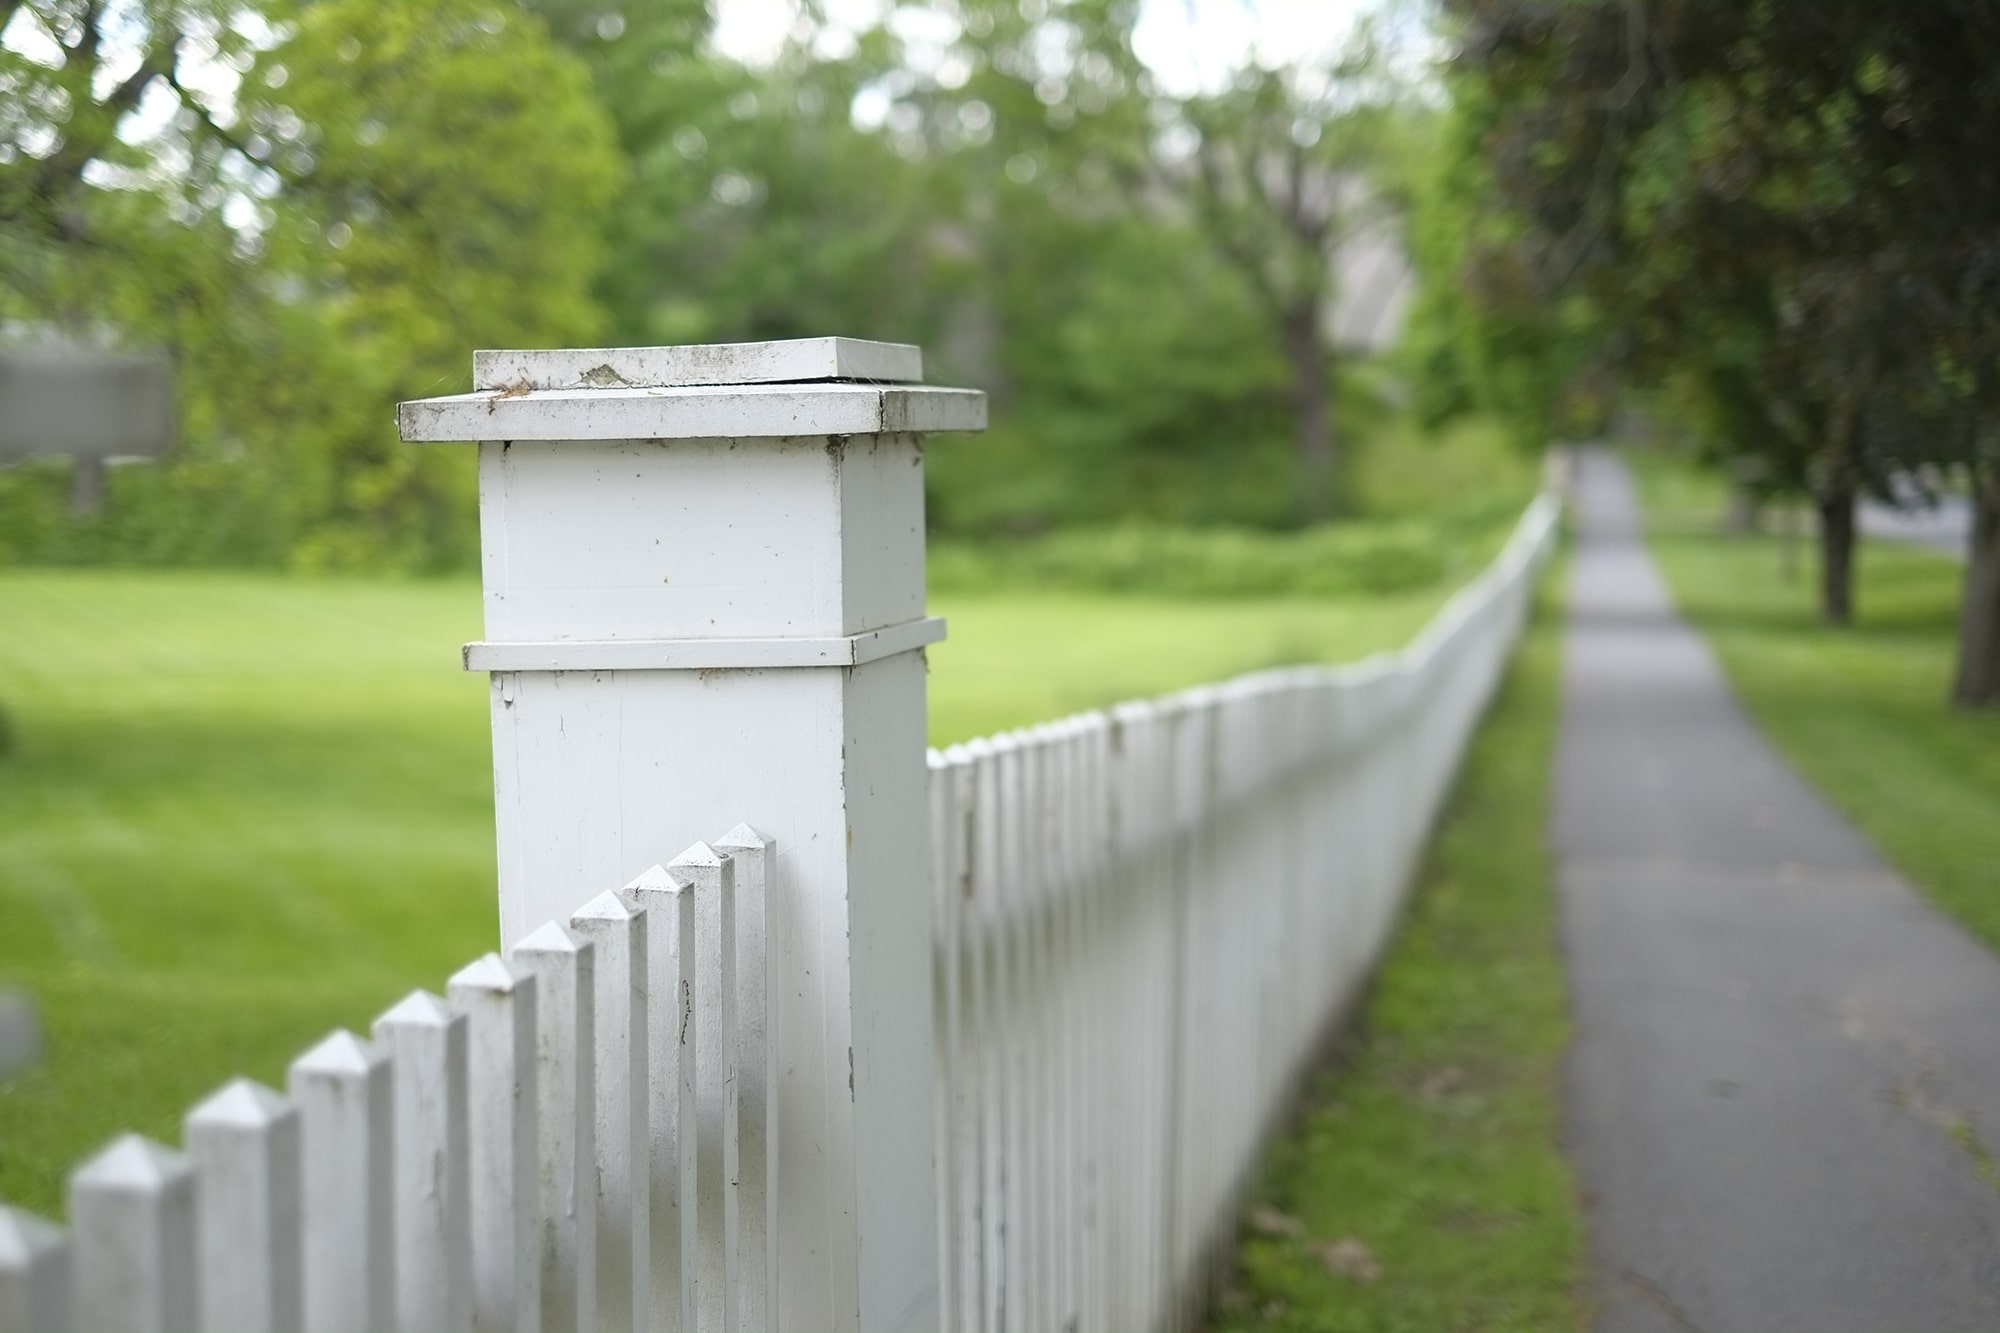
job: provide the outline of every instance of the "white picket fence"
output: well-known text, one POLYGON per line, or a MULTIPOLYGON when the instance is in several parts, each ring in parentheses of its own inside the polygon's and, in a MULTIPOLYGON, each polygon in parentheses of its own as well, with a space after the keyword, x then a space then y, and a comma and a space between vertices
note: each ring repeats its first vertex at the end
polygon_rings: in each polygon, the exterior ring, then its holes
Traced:
POLYGON ((1527 614, 1534 570, 1551 549, 1558 506, 1546 497, 1528 510, 1502 555, 1406 648, 1347 667, 1276 670, 958 746, 931 758, 934 953, 939 1041, 940 1265, 947 1325, 966 1333, 1184 1328, 1199 1316, 1213 1264, 1232 1240, 1242 1194, 1267 1135, 1388 938, 1430 824, 1527 614))
MULTIPOLYGON (((969 1333, 1183 1328, 1196 1314, 1262 1144, 1388 937, 1427 830, 1527 613, 1534 570, 1551 549, 1558 506, 1546 497, 1529 509, 1502 554, 1404 649, 1347 667, 1275 670, 930 754, 934 995, 938 1075, 934 1084, 942 1325, 969 1333)), ((742 826, 459 971, 442 997, 418 991, 380 1016, 370 1040, 338 1031, 292 1064, 286 1094, 238 1080, 188 1113, 183 1152, 127 1135, 71 1177, 69 1231, 0 1207, 0 1333, 640 1330, 693 1333, 776 1328, 774 1062, 765 902, 777 865, 773 840, 742 826)))
POLYGON ((444 997, 418 990, 376 1019, 371 1040, 337 1031, 291 1064, 286 1096, 246 1079, 228 1085, 186 1115, 183 1152, 128 1134, 76 1170, 69 1183, 70 1234, 19 1210, 0 1207, 0 1333, 386 1333, 752 1329, 767 1326, 769 1067, 764 901, 776 847, 747 825, 588 903, 565 924, 549 922, 502 955, 489 953, 451 977, 444 997))

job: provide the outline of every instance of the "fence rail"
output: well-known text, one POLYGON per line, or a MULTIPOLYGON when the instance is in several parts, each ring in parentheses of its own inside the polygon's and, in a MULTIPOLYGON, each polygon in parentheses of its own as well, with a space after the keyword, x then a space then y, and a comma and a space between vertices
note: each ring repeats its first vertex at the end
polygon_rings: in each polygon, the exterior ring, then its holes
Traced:
MULTIPOLYGON (((937 1042, 935 1114, 942 1325, 973 1333, 1175 1328, 1191 1317, 1261 1145, 1330 1024, 1343 1012, 1387 938, 1426 832, 1526 614, 1534 569, 1551 549, 1557 506, 1546 497, 1529 509, 1502 554, 1403 650, 1343 668, 1271 671, 931 753, 932 996, 937 1042)), ((183 1152, 128 1134, 72 1175, 68 1230, 0 1206, 0 1333, 550 1330, 758 1330, 777 1326, 779 1172, 818 1167, 779 1159, 778 1072, 769 938, 780 872, 774 840, 745 824, 463 968, 440 995, 417 991, 379 1017, 369 1038, 338 1031, 293 1062, 285 1093, 238 1080, 189 1112, 183 1152)))

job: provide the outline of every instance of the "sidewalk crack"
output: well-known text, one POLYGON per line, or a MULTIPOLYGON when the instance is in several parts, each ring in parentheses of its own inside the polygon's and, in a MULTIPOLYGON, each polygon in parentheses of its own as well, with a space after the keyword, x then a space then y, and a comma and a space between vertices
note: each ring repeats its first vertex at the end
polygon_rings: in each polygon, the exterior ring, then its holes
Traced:
POLYGON ((1701 1325, 1656 1282, 1645 1275, 1629 1269, 1618 1269, 1619 1278, 1665 1314, 1682 1333, 1705 1333, 1701 1325))

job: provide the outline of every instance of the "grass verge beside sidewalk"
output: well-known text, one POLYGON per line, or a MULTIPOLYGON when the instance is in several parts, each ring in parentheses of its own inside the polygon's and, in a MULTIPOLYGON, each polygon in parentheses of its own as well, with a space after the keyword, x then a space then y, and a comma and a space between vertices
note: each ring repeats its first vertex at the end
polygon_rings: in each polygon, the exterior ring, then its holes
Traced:
POLYGON ((1790 763, 1864 833, 1906 877, 1989 946, 2000 949, 2000 713, 1970 714, 1946 706, 1964 565, 1941 553, 1880 541, 1864 542, 1857 561, 1856 622, 1851 628, 1820 624, 1814 605, 1818 578, 1809 531, 1788 554, 1783 536, 1721 534, 1722 486, 1675 460, 1641 454, 1631 458, 1645 505, 1649 543, 1681 611, 1706 636, 1749 714, 1790 763))
POLYGON ((1382 966, 1345 1059, 1313 1080, 1296 1130, 1272 1149, 1244 1228, 1237 1268, 1219 1300, 1212 1333, 1567 1329, 1579 1327, 1583 1229, 1569 1166, 1560 1150, 1560 1068, 1570 1028, 1546 828, 1557 701, 1560 619, 1551 581, 1494 707, 1480 728, 1416 886, 1399 937, 1382 966))

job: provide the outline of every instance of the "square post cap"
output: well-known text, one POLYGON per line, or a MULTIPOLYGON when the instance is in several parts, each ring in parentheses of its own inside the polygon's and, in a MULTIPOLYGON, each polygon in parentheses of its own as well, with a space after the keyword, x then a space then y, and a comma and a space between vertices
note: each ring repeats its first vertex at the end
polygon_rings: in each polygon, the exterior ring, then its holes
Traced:
POLYGON ((479 351, 474 354, 474 392, 401 403, 397 414, 401 438, 411 442, 500 441, 579 441, 777 438, 983 430, 987 423, 986 395, 976 390, 923 386, 919 347, 831 337, 773 342, 633 348, 479 351))

